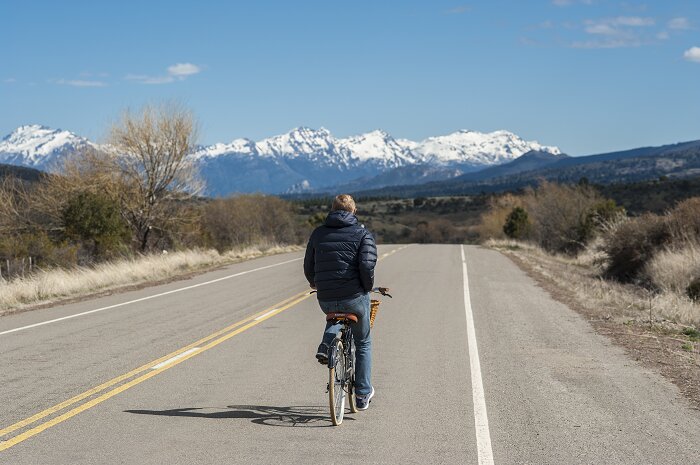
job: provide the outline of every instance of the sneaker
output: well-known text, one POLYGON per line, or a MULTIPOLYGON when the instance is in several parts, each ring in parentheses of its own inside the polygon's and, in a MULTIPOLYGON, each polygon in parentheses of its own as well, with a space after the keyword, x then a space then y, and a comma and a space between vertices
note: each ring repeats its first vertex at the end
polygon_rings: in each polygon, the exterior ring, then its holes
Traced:
POLYGON ((328 344, 324 343, 321 343, 318 348, 316 356, 316 358, 320 364, 325 365, 328 363, 328 354, 329 348, 328 344))
POLYGON ((356 406, 358 410, 365 410, 368 408, 372 398, 375 394, 375 391, 373 387, 372 388, 371 392, 367 395, 362 396, 358 395, 356 397, 356 406))

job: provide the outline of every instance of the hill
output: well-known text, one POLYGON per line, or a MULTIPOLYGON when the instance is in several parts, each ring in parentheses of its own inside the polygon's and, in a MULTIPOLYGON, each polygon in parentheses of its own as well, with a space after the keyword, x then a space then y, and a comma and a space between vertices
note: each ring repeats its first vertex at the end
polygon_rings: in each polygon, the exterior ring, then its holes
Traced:
POLYGON ((6 177, 11 176, 26 181, 31 182, 35 182, 39 181, 43 173, 42 171, 27 167, 4 164, 0 163, 0 180, 6 177))

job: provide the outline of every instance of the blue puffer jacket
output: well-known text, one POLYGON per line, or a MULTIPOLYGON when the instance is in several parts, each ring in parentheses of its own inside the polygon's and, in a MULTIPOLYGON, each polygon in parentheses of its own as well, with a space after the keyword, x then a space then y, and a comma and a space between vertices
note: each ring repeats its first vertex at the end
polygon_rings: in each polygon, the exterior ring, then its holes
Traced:
POLYGON ((359 224, 356 216, 347 211, 335 210, 328 215, 323 225, 314 230, 309 240, 304 260, 304 273, 310 284, 315 285, 318 291, 318 300, 325 301, 350 299, 369 292, 374 286, 374 270, 377 259, 377 252, 374 238, 371 233, 359 224))

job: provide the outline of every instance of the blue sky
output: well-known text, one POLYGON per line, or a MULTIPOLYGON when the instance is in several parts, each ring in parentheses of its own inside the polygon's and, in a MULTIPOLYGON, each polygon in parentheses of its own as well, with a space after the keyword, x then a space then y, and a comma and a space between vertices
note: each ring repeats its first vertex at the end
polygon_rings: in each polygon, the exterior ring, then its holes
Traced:
POLYGON ((238 137, 263 138, 300 126, 323 127, 342 137, 382 127, 396 137, 419 139, 463 129, 486 131, 505 129, 577 155, 700 139, 700 0, 616 0, 362 1, 138 1, 64 1, 0 0, 2 58, 0 66, 0 134, 7 134, 21 124, 36 123, 66 129, 98 141, 123 109, 174 98, 192 109, 199 120, 201 143, 226 142, 238 137))

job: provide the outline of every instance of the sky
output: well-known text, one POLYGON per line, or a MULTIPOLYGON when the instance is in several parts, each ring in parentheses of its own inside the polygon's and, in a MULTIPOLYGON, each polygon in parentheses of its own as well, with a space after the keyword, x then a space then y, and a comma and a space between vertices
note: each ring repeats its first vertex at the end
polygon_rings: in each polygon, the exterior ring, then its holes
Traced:
POLYGON ((397 138, 419 140, 464 129, 486 132, 504 129, 540 143, 559 146, 566 154, 581 155, 700 139, 700 0, 462 0, 248 1, 58 1, 0 0, 2 58, 0 62, 0 137, 27 123, 66 129, 96 141, 103 140, 109 128, 126 109, 136 110, 145 104, 176 101, 191 109, 199 122, 199 143, 229 142, 239 136, 259 140, 301 126, 324 127, 340 138, 382 128, 397 138))

